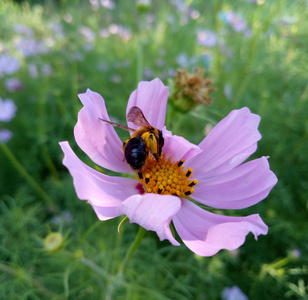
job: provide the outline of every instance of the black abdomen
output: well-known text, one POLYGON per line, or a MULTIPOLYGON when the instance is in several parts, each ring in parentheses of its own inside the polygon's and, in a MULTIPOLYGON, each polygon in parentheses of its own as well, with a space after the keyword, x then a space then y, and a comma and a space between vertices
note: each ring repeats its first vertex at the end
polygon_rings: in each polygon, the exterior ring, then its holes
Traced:
POLYGON ((124 151, 126 162, 135 170, 140 170, 143 166, 145 164, 146 158, 146 149, 145 144, 142 138, 140 137, 134 137, 128 141, 125 147, 125 151, 124 151))

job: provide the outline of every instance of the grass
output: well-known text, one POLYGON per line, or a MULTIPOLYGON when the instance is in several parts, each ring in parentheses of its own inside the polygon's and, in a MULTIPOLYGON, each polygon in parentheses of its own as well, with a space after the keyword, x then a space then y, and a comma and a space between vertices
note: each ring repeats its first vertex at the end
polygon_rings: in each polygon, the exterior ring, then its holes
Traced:
MULTIPOLYGON (((97 9, 87 1, 49 1, 28 3, 0 0, 0 53, 8 53, 18 57, 22 65, 14 74, 1 76, 0 97, 13 99, 17 107, 16 116, 8 123, 1 123, 0 127, 10 129, 14 134, 9 142, 0 144, 0 212, 1 216, 0 231, 0 299, 220 299, 224 288, 236 285, 251 299, 308 299, 308 241, 307 237, 308 185, 308 162, 306 153, 308 148, 308 90, 307 17, 308 9, 306 1, 261 1, 257 4, 242 0, 232 1, 152 1, 151 7, 138 7, 135 1, 120 1, 113 10, 99 5, 97 9), (74 142, 73 131, 81 105, 77 96, 88 88, 99 93, 104 97, 109 114, 124 124, 127 99, 141 79, 150 80, 157 77, 170 84, 177 69, 187 67, 190 72, 197 67, 207 69, 207 76, 212 78, 216 91, 211 96, 214 102, 208 107, 197 107, 185 113, 177 111, 167 122, 168 129, 194 143, 200 142, 204 137, 204 129, 207 123, 214 125, 232 110, 245 106, 261 117, 260 131, 263 137, 253 158, 269 155, 271 168, 280 180, 266 200, 251 208, 237 211, 236 216, 258 213, 269 227, 268 235, 260 237, 257 243, 250 234, 241 248, 233 253, 223 250, 213 257, 198 257, 184 246, 174 247, 167 242, 160 242, 155 233, 148 232, 127 266, 124 274, 118 272, 124 258, 138 231, 138 225, 126 223, 119 235, 116 230, 121 219, 99 222, 90 205, 78 200, 68 171, 62 164, 63 155, 57 142, 68 140, 80 158, 93 167, 92 163, 74 142), (17 49, 18 41, 25 35, 14 30, 15 24, 21 24, 33 30, 32 38, 45 44, 47 51, 24 57, 17 49), (61 232, 66 242, 61 250, 52 254, 46 252, 43 247, 44 239, 51 232, 61 232), (247 31, 236 31, 222 17, 221 13, 231 10, 241 15, 247 23, 247 31), (203 29, 214 30, 218 36, 219 44, 212 48, 197 44, 197 33, 203 29), (23 84, 23 90, 8 91, 3 83, 9 78, 18 78, 23 84), (37 70, 37 76, 29 71, 34 64, 37 70), (51 72, 43 72, 45 65, 51 67, 51 72), (181 62, 179 54, 187 59, 181 62), (58 25, 63 31, 55 31, 58 25)), ((171 117, 172 107, 169 102, 167 116, 171 117)), ((125 132, 117 131, 123 140, 127 137, 125 132)))

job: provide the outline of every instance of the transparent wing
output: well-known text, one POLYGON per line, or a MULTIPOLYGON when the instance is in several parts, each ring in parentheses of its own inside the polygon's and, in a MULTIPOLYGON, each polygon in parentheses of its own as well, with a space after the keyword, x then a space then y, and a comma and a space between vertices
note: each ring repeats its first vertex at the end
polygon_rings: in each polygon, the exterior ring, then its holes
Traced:
POLYGON ((126 126, 119 124, 118 124, 114 122, 109 121, 99 118, 100 120, 106 123, 115 127, 118 127, 122 129, 134 132, 136 130, 131 128, 130 128, 126 126))
POLYGON ((131 122, 138 126, 143 126, 151 128, 152 126, 149 124, 140 108, 136 107, 138 106, 132 106, 127 115, 127 121, 130 122, 131 122))

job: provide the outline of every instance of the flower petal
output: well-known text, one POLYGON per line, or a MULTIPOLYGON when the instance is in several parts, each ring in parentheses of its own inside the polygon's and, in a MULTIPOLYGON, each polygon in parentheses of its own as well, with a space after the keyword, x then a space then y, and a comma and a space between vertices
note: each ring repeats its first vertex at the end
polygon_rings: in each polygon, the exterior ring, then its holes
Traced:
POLYGON ((199 180, 226 172, 237 166, 247 159, 257 149, 257 141, 260 140, 261 136, 258 130, 260 119, 259 115, 252 114, 248 108, 246 107, 239 110, 234 110, 214 127, 206 137, 198 146, 204 151, 202 153, 193 157, 188 163, 190 167, 194 170, 194 177, 199 180))
POLYGON ((61 142, 60 145, 64 154, 63 164, 67 167, 73 177, 75 189, 78 197, 82 200, 87 200, 93 207, 100 219, 106 219, 115 217, 121 215, 116 208, 127 198, 134 194, 138 194, 138 186, 139 182, 130 178, 108 176, 97 171, 84 164, 75 154, 67 142, 61 142))
POLYGON ((245 217, 233 217, 213 214, 202 209, 188 200, 185 199, 180 210, 173 219, 174 225, 179 235, 188 248, 192 251, 201 256, 212 256, 222 249, 234 250, 241 246, 244 243, 246 235, 251 231, 254 235, 256 240, 259 234, 267 235, 268 228, 261 218, 256 214, 245 217))
POLYGON ((131 173, 133 172, 129 166, 124 160, 124 155, 122 149, 122 143, 112 125, 107 124, 100 120, 101 119, 110 120, 106 110, 104 99, 98 94, 88 89, 86 93, 78 95, 84 106, 80 111, 78 115, 78 121, 74 129, 75 139, 80 148, 97 164, 107 169, 119 172, 131 173))
POLYGON ((148 230, 155 231, 161 240, 168 239, 174 246, 180 245, 174 238, 171 232, 169 225, 172 218, 179 210, 181 206, 181 199, 177 197, 173 196, 165 195, 160 195, 148 193, 143 195, 134 195, 129 198, 122 203, 119 207, 119 211, 123 214, 127 215, 131 223, 136 223, 148 230))
POLYGON ((267 157, 263 157, 243 164, 227 172, 198 182, 195 188, 193 196, 194 199, 206 205, 217 208, 226 209, 239 209, 251 206, 266 198, 270 191, 277 182, 277 178, 273 172, 269 168, 267 157))
POLYGON ((164 127, 162 132, 163 132, 164 141, 163 152, 164 155, 166 159, 170 158, 174 162, 178 161, 182 159, 186 160, 203 151, 198 147, 198 146, 191 143, 184 138, 180 136, 174 135, 164 127))
MULTIPOLYGON (((169 88, 165 86, 158 78, 157 78, 149 82, 140 82, 137 89, 132 93, 129 99, 127 107, 126 114, 128 113, 131 107, 136 106, 140 108, 150 125, 159 129, 162 129, 164 125, 166 112, 166 108, 169 92, 169 88)), ((135 129, 135 128, 139 127, 131 122, 128 122, 128 127, 135 129)))

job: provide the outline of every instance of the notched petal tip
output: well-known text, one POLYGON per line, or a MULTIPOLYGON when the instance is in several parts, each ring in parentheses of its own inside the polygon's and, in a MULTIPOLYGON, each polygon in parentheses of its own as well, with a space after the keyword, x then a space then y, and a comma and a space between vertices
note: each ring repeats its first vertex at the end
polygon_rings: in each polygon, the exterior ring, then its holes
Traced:
POLYGON ((186 200, 185 201, 181 209, 173 219, 175 227, 179 235, 188 248, 200 256, 211 256, 223 249, 230 250, 234 250, 240 247, 244 242, 249 232, 252 232, 256 239, 260 234, 267 235, 268 227, 257 214, 245 217, 232 217, 214 214, 206 211, 194 204, 186 200))
POLYGON ((200 178, 207 177, 211 177, 228 171, 244 162, 250 155, 256 151, 257 147, 257 143, 261 138, 261 133, 257 130, 261 119, 258 115, 251 113, 247 106, 239 110, 233 110, 213 128, 210 132, 199 145, 199 146, 204 152, 192 158, 190 163, 194 169, 194 174, 200 178))
POLYGON ((268 161, 266 157, 262 157, 243 164, 225 173, 209 178, 203 180, 199 180, 199 183, 196 187, 194 194, 194 199, 206 205, 217 208, 224 209, 242 209, 254 205, 266 198, 277 182, 277 178, 274 173, 270 170, 268 161))
POLYGON ((130 197, 123 202, 119 207, 119 212, 126 215, 129 219, 131 223, 136 223, 138 224, 147 230, 154 231, 156 232, 161 241, 167 239, 175 246, 179 246, 180 245, 173 236, 169 226, 172 218, 177 212, 180 208, 181 204, 181 199, 177 197, 166 195, 160 195, 148 193, 143 195, 135 195, 130 197))
MULTIPOLYGON (((153 126, 161 130, 163 128, 165 120, 167 102, 169 93, 169 88, 162 83, 158 78, 157 78, 149 82, 143 80, 138 84, 138 88, 130 95, 127 107, 126 113, 127 115, 132 106, 136 106, 140 108, 148 122, 153 126)), ((136 128, 136 125, 131 122, 128 122, 128 127, 132 128, 136 128)))
POLYGON ((124 155, 122 149, 122 142, 118 136, 113 126, 104 123, 100 119, 110 120, 106 109, 104 100, 101 95, 88 89, 86 93, 78 95, 84 106, 78 114, 78 121, 74 128, 74 133, 77 144, 91 159, 95 163, 107 169, 117 172, 130 173, 132 172, 127 163, 123 161, 124 155))

